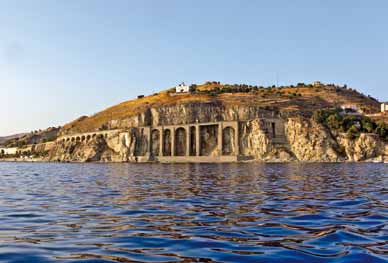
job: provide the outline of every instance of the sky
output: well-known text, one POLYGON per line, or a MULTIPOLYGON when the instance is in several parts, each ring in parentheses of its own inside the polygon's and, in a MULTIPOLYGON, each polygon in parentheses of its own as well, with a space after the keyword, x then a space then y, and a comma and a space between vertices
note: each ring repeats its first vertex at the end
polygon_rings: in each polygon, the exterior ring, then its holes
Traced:
POLYGON ((120 102, 132 99, 141 94, 149 94, 174 86, 183 81, 188 84, 209 81, 220 81, 224 83, 242 83, 261 85, 308 83, 318 80, 327 83, 346 84, 382 101, 388 101, 388 0, 273 0, 269 1, 259 0, 117 0, 113 1, 101 0, 0 0, 0 136, 61 125, 83 115, 90 115, 120 102))

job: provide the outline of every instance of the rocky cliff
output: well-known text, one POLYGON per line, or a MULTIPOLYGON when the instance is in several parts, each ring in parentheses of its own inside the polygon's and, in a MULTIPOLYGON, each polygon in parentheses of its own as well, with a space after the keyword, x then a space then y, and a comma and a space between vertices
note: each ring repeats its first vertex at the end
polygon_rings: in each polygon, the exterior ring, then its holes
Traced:
MULTIPOLYGON (((239 155, 242 160, 265 162, 292 162, 296 161, 311 162, 381 161, 385 153, 386 144, 380 140, 376 134, 361 134, 358 138, 352 139, 343 134, 334 134, 329 129, 309 118, 283 118, 284 128, 284 137, 279 143, 279 138, 274 138, 267 130, 265 126, 265 118, 257 118, 252 120, 240 122, 238 143, 239 147, 239 155)), ((113 162, 135 162, 147 155, 147 150, 149 146, 148 135, 145 128, 139 127, 135 128, 125 129, 107 136, 97 136, 89 140, 60 142, 51 150, 49 160, 51 161, 88 162, 92 161, 113 162)), ((200 153, 210 156, 218 155, 215 140, 209 149, 200 153)), ((159 146, 152 146, 153 150, 159 152, 159 146)), ((228 139, 224 136, 223 141, 234 139, 230 135, 228 139)), ((211 142, 216 135, 206 138, 211 142)), ((211 131, 203 130, 207 134, 211 134, 211 131)), ((236 150, 231 148, 228 152, 233 152, 236 150)), ((158 137, 152 141, 160 141, 158 137)), ((212 121, 213 119, 206 119, 212 121)))
MULTIPOLYGON (((170 157, 184 161, 189 157, 207 161, 215 160, 219 157, 218 161, 233 161, 288 162, 296 161, 317 162, 373 161, 382 160, 387 153, 388 130, 373 123, 349 118, 345 119, 338 115, 328 116, 323 113, 319 116, 322 121, 317 120, 313 115, 322 109, 337 109, 341 104, 351 105, 363 113, 379 111, 379 104, 377 100, 349 88, 323 84, 316 86, 301 84, 283 87, 260 87, 245 85, 231 85, 211 82, 196 86, 195 91, 179 95, 170 90, 118 104, 89 117, 83 116, 54 131, 57 138, 47 157, 51 161, 88 162, 94 161, 109 162, 129 162, 158 161, 170 157)), ((47 149, 40 154, 46 156, 47 149)), ((42 147, 34 147, 36 152, 42 147)), ((41 143, 34 140, 32 144, 41 143)))

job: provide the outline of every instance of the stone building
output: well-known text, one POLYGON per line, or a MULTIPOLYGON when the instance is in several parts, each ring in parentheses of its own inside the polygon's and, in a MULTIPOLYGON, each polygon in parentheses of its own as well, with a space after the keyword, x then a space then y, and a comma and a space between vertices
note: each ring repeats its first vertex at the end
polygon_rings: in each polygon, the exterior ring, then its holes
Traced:
POLYGON ((388 102, 385 102, 381 104, 381 112, 384 113, 388 113, 388 102))
POLYGON ((189 86, 185 85, 185 84, 183 81, 182 83, 175 87, 176 93, 188 93, 190 89, 189 86))
POLYGON ((319 81, 316 81, 312 83, 313 88, 314 87, 318 87, 323 86, 323 83, 319 81))

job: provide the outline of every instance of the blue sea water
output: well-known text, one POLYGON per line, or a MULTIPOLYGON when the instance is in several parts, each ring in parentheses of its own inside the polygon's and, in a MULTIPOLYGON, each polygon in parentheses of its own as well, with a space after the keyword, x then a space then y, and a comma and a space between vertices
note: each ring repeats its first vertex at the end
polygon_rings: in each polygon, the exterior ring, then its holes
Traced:
POLYGON ((321 262, 342 263, 388 262, 388 165, 384 164, 187 164, 177 165, 147 164, 88 164, 0 163, 0 262, 264 262, 302 262, 317 263, 321 262))

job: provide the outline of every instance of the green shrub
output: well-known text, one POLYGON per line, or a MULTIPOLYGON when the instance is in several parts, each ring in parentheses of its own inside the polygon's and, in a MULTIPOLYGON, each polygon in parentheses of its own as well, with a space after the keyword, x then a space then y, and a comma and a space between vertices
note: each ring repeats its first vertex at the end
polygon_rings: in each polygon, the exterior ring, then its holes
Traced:
POLYGON ((319 110, 315 111, 313 115, 313 119, 317 122, 323 124, 331 130, 339 132, 343 132, 347 134, 347 136, 353 139, 358 137, 362 133, 374 133, 378 134, 381 139, 388 141, 388 124, 382 123, 377 124, 376 122, 369 118, 365 116, 355 116, 341 115, 341 109, 329 109, 325 110, 319 110))
POLYGON ((353 124, 346 133, 348 138, 353 139, 358 138, 360 135, 360 131, 358 127, 354 124, 353 124))

